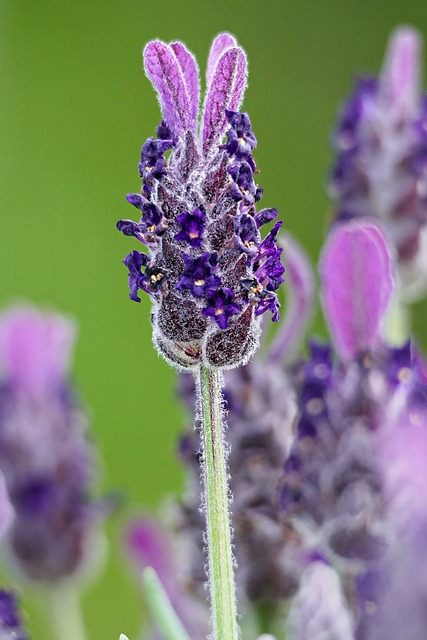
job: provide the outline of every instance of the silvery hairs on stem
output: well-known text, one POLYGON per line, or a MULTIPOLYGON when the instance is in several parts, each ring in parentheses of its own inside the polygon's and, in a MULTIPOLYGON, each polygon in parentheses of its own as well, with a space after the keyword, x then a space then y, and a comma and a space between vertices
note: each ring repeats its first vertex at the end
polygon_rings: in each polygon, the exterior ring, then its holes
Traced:
POLYGON ((252 154, 256 141, 248 114, 237 111, 242 101, 247 81, 247 57, 232 35, 224 33, 217 36, 212 45, 208 61, 205 98, 199 119, 199 74, 195 58, 181 42, 164 43, 157 40, 148 43, 143 52, 145 71, 157 92, 164 120, 157 129, 157 138, 151 137, 142 145, 139 171, 142 181, 142 192, 128 195, 127 199, 141 214, 140 221, 120 220, 116 227, 125 235, 134 237, 146 247, 147 252, 132 251, 123 261, 129 271, 130 299, 139 302, 140 289, 150 295, 153 305, 153 337, 156 347, 169 363, 184 369, 203 364, 209 367, 233 368, 247 362, 259 343, 260 317, 267 309, 273 313, 273 322, 279 319, 279 303, 275 292, 283 280, 284 269, 280 262, 281 249, 275 241, 282 223, 278 220, 265 238, 261 240, 260 227, 278 217, 276 209, 268 208, 257 211, 256 206, 264 192, 255 182, 257 171, 252 154))

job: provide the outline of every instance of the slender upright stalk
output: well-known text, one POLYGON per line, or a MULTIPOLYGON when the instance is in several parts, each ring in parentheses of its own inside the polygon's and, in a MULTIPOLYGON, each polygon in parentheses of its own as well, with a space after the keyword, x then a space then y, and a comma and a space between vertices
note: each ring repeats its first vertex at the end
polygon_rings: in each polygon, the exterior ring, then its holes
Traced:
POLYGON ((239 635, 236 617, 236 605, 229 508, 229 494, 226 463, 226 449, 224 445, 221 385, 221 371, 209 369, 201 365, 198 380, 202 426, 203 462, 203 474, 205 497, 205 507, 207 526, 208 560, 209 568, 209 583, 212 619, 215 640, 237 640, 239 635))
POLYGON ((48 593, 47 602, 49 607, 53 625, 53 638, 56 640, 87 640, 87 635, 81 613, 79 598, 79 594, 74 586, 70 584, 65 584, 55 588, 51 588, 48 593))
POLYGON ((154 617, 166 640, 190 640, 190 638, 176 613, 160 580, 155 571, 152 567, 147 567, 143 572, 142 578, 145 591, 149 605, 154 617))

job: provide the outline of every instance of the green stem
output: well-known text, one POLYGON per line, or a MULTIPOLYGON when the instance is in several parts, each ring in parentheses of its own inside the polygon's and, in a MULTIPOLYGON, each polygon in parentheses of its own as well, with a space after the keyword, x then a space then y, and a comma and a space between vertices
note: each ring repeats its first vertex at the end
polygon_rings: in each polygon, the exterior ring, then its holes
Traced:
POLYGON ((50 589, 48 598, 47 598, 50 609, 55 640, 87 640, 87 636, 81 613, 78 591, 72 584, 65 584, 50 589))
POLYGON ((204 467, 203 472, 207 529, 209 580, 212 619, 215 640, 237 640, 239 633, 237 623, 234 577, 229 510, 229 494, 226 464, 226 451, 224 446, 221 384, 222 376, 220 370, 212 370, 201 364, 198 383, 200 394, 200 404, 202 424, 202 436, 204 467))
POLYGON ((166 593, 160 580, 152 567, 147 567, 143 572, 142 578, 148 603, 155 619, 166 640, 191 640, 176 613, 166 593))

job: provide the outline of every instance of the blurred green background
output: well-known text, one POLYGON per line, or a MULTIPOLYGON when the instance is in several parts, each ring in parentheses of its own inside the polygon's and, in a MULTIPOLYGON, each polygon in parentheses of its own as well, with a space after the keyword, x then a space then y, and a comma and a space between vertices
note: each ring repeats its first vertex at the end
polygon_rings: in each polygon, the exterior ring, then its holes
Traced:
MULTIPOLYGON (((184 423, 184 415, 174 396, 175 373, 157 357, 151 345, 148 297, 139 305, 128 301, 126 270, 121 261, 133 244, 114 230, 118 218, 133 217, 124 195, 140 188, 137 166, 140 146, 160 121, 157 100, 142 70, 141 49, 152 38, 183 40, 196 55, 203 72, 211 40, 221 29, 232 32, 247 52, 250 63, 250 82, 244 105, 250 116, 259 142, 255 160, 262 171, 259 181, 265 189, 264 206, 277 206, 286 227, 300 240, 316 262, 330 211, 324 185, 331 159, 328 141, 337 108, 348 93, 355 73, 379 71, 390 30, 400 23, 408 23, 427 33, 427 4, 422 0, 282 0, 217 2, 123 0, 68 2, 61 0, 0 0, 0 71, 1 83, 0 120, 0 208, 2 241, 0 255, 0 304, 4 306, 17 298, 45 304, 78 317, 81 331, 75 358, 75 377, 93 417, 93 432, 103 459, 102 491, 120 490, 128 505, 108 524, 111 552, 101 579, 85 594, 83 604, 91 640, 117 639, 121 631, 136 639, 141 619, 141 601, 120 551, 122 523, 127 514, 154 508, 164 496, 182 488, 182 475, 174 453, 176 437, 184 423)), ((34 640, 51 637, 41 608, 29 603, 30 626, 34 640)), ((425 301, 415 308, 414 329, 421 343, 427 348, 425 301)), ((314 330, 323 331, 318 313, 314 330)))

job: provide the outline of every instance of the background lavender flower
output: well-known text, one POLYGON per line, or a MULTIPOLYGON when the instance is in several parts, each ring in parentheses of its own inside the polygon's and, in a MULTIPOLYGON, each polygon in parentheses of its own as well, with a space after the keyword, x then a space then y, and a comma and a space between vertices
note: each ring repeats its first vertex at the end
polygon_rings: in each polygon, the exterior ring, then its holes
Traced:
POLYGON ((17 596, 11 591, 0 589, 0 640, 28 640, 28 636, 24 628, 18 606, 17 596))
MULTIPOLYGON (((403 355, 402 351, 386 349, 381 339, 382 321, 391 293, 390 260, 386 245, 377 228, 369 223, 339 226, 332 234, 325 248, 321 264, 324 306, 341 360, 333 365, 330 347, 311 346, 311 357, 296 373, 300 414, 295 441, 285 467, 284 483, 281 498, 282 506, 295 523, 299 523, 308 545, 317 544, 340 557, 370 559, 380 553, 385 543, 384 506, 379 469, 375 454, 375 432, 384 419, 384 410, 407 384, 404 376, 396 373, 395 365, 400 372, 403 355), (369 300, 369 305, 369 315, 364 311, 369 300), (363 254, 363 267, 359 261, 363 254)), ((405 348, 408 360, 407 366, 412 367, 410 352, 405 348)))
POLYGON ((120 220, 116 227, 126 235, 133 236, 148 248, 148 253, 133 252, 123 261, 129 269, 130 298, 139 302, 138 289, 146 292, 152 297, 154 340, 160 352, 173 364, 186 369, 202 362, 214 367, 233 367, 248 361, 258 344, 260 325, 259 316, 269 309, 275 322, 279 319, 279 303, 275 292, 283 280, 284 269, 280 262, 281 248, 275 244, 281 223, 277 223, 263 242, 258 228, 278 216, 275 209, 256 210, 255 204, 262 196, 262 189, 255 183, 255 163, 251 154, 256 142, 248 115, 237 111, 242 101, 247 79, 247 57, 230 34, 220 34, 213 43, 208 61, 207 84, 199 134, 196 126, 199 113, 199 80, 196 60, 183 44, 174 42, 168 45, 157 40, 149 43, 144 50, 145 71, 157 92, 164 119, 159 130, 160 139, 151 138, 142 146, 140 168, 143 184, 141 194, 129 194, 126 199, 143 213, 139 222, 120 220), (248 295, 247 281, 252 283, 256 295, 248 295), (163 154, 170 149, 168 161, 163 154), (221 144, 227 132, 227 144, 221 144))
POLYGON ((95 463, 94 451, 86 436, 87 421, 68 379, 71 353, 75 331, 73 323, 64 317, 50 313, 44 314, 29 306, 20 306, 9 309, 0 319, 0 364, 2 373, 0 387, 0 465, 15 513, 14 519, 6 537, 7 550, 11 561, 27 579, 52 584, 74 574, 88 562, 95 549, 92 544, 96 525, 101 516, 101 510, 90 497, 90 488, 94 479, 95 463))
POLYGON ((402 294, 408 298, 422 289, 426 281, 427 265, 425 256, 427 209, 426 157, 426 137, 424 124, 426 116, 426 101, 420 94, 421 41, 417 33, 410 28, 399 28, 392 35, 380 78, 358 79, 352 95, 342 111, 339 123, 332 139, 338 157, 331 178, 331 192, 337 203, 336 220, 345 220, 362 216, 372 216, 381 221, 396 246, 404 284, 402 294))

